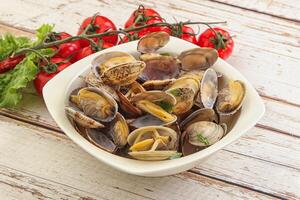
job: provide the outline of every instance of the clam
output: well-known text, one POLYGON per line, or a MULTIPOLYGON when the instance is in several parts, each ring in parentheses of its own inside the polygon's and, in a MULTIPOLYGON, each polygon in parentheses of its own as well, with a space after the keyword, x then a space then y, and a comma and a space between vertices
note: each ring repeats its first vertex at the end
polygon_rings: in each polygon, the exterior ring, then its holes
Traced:
POLYGON ((145 67, 145 62, 136 60, 133 56, 127 53, 123 52, 110 52, 108 53, 102 54, 93 60, 92 64, 92 68, 94 73, 96 77, 101 78, 103 83, 107 85, 113 86, 117 86, 128 85, 135 81, 139 75, 145 67))
POLYGON ((113 141, 105 134, 98 129, 86 129, 86 133, 88 140, 96 146, 102 149, 111 153, 114 153, 117 149, 117 147, 113 141))
POLYGON ((71 107, 65 107, 65 111, 68 116, 78 124, 83 127, 88 128, 103 128, 104 126, 104 125, 97 121, 91 118, 86 115, 81 111, 75 108, 71 107))
POLYGON ((131 103, 128 98, 119 91, 116 91, 118 96, 120 100, 120 107, 125 114, 129 117, 131 117, 135 118, 142 115, 142 111, 131 103))
POLYGON ((227 130, 231 130, 240 115, 241 111, 241 109, 245 96, 245 92, 246 92, 244 84, 241 81, 237 80, 233 81, 234 80, 230 80, 226 86, 220 91, 218 96, 216 106, 216 110, 219 115, 220 123, 225 123, 229 129, 227 130))
POLYGON ((160 48, 166 45, 169 41, 169 39, 170 37, 168 33, 162 31, 160 32, 154 32, 146 35, 141 38, 138 43, 137 50, 142 53, 152 53, 156 51, 160 48))
POLYGON ((113 97, 103 90, 99 88, 87 87, 88 88, 83 88, 79 90, 78 95, 79 102, 84 113, 86 115, 98 121, 106 122, 110 122, 111 121, 115 118, 118 108, 116 101, 112 98, 113 97))
POLYGON ((141 72, 140 77, 143 81, 152 80, 158 80, 171 79, 177 77, 179 74, 179 70, 180 66, 178 60, 172 56, 165 56, 157 54, 155 54, 155 55, 142 61, 146 62, 146 66, 142 73, 141 72))
POLYGON ((171 95, 163 91, 155 90, 151 91, 146 91, 138 94, 134 96, 131 100, 138 108, 156 117, 164 122, 169 123, 175 122, 178 118, 176 116, 169 113, 170 112, 171 112, 173 107, 176 103, 176 99, 171 95))
POLYGON ((203 108, 195 111, 183 120, 180 124, 181 129, 184 130, 190 125, 196 122, 203 121, 219 122, 218 121, 218 117, 214 110, 210 108, 203 108))
POLYGON ((129 128, 125 119, 120 113, 117 113, 117 114, 109 131, 110 135, 111 135, 115 145, 119 147, 124 147, 127 143, 127 139, 129 132, 129 128))
POLYGON ((174 114, 179 115, 177 114, 182 114, 190 110, 194 104, 194 98, 197 93, 199 89, 199 81, 197 81, 193 78, 189 77, 183 77, 174 81, 166 91, 168 93, 175 97, 177 102, 173 109, 174 114))
POLYGON ((238 80, 232 80, 219 92, 218 97, 217 103, 216 105, 216 109, 219 114, 225 115, 229 115, 235 113, 241 106, 245 96, 245 88, 244 83, 238 80))
POLYGON ((203 76, 201 81, 200 90, 198 94, 197 98, 200 99, 201 103, 202 104, 204 108, 213 108, 218 95, 218 80, 217 73, 212 69, 210 68, 206 70, 203 76))
POLYGON ((213 48, 199 47, 200 48, 189 49, 191 50, 183 51, 178 57, 178 58, 181 62, 181 68, 186 71, 194 70, 196 69, 200 69, 204 70, 208 68, 213 65, 216 61, 218 57, 218 52, 214 49, 213 48))
POLYGON ((162 90, 168 86, 169 85, 173 83, 176 79, 166 79, 162 80, 150 80, 146 81, 141 85, 145 88, 143 89, 150 90, 162 90))
POLYGON ((177 153, 176 149, 177 139, 177 133, 173 129, 165 127, 159 126, 148 126, 141 128, 137 129, 130 133, 127 139, 127 141, 130 147, 128 154, 132 157, 139 160, 164 160, 169 158, 177 153))
POLYGON ((211 145, 217 142, 225 135, 226 131, 226 126, 220 125, 213 122, 205 121, 201 121, 193 123, 186 128, 185 131, 187 134, 189 143, 195 146, 198 146, 203 147, 211 145))
POLYGON ((131 84, 129 89, 125 95, 128 99, 130 99, 137 94, 141 93, 146 91, 142 85, 135 81, 136 82, 134 82, 131 84))
POLYGON ((104 90, 112 96, 115 100, 119 102, 119 99, 114 88, 103 83, 102 79, 94 74, 94 72, 90 71, 85 77, 85 81, 89 87, 93 87, 100 88, 104 90))

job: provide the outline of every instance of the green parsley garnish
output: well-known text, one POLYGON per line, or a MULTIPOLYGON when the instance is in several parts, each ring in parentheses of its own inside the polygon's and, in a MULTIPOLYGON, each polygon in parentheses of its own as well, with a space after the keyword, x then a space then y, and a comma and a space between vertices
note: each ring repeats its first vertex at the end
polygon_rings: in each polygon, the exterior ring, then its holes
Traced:
POLYGON ((169 113, 171 113, 173 108, 173 105, 170 103, 166 101, 160 101, 156 103, 162 108, 169 113))
POLYGON ((209 145, 209 142, 207 138, 202 135, 202 133, 198 133, 197 136, 198 141, 201 141, 199 142, 206 144, 204 145, 209 145))
POLYGON ((182 95, 182 91, 181 93, 180 89, 174 89, 170 91, 169 92, 176 97, 177 96, 181 96, 182 95))

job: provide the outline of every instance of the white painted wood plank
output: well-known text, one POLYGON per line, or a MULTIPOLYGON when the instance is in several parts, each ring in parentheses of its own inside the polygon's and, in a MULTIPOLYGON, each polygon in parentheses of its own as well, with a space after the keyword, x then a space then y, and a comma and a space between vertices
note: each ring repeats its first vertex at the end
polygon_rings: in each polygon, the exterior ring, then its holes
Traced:
MULTIPOLYGON (((273 17, 213 2, 192 0, 188 1, 168 1, 144 2, 145 5, 153 7, 159 11, 167 20, 173 20, 173 15, 179 20, 189 19, 206 21, 223 20, 228 20, 228 28, 232 34, 237 35, 236 39, 236 49, 233 55, 228 61, 244 74, 262 94, 286 100, 294 103, 299 104, 300 84, 296 76, 291 76, 291 74, 299 74, 300 70, 298 66, 300 50, 299 46, 300 42, 300 28, 299 23, 283 20, 273 17)), ((70 0, 56 1, 49 7, 49 3, 45 1, 36 2, 27 0, 12 0, 6 5, 0 8, 0 16, 3 21, 18 26, 29 28, 35 28, 41 24, 47 22, 55 23, 57 31, 68 31, 72 33, 76 33, 79 23, 86 17, 93 13, 98 12, 111 18, 118 26, 122 26, 129 15, 141 1, 98 1, 94 0, 72 1, 70 0), (17 7, 11 5, 18 4, 31 7, 31 12, 25 12, 17 7)))
POLYGON ((295 20, 300 20, 300 4, 296 2, 298 1, 292 0, 242 0, 244 1, 236 0, 212 0, 214 1, 236 6, 260 12, 277 16, 288 19, 295 20))
POLYGON ((178 175, 161 178, 146 178, 128 175, 114 170, 98 161, 83 151, 63 135, 29 125, 0 116, 0 186, 4 186, 4 190, 0 190, 0 195, 6 195, 10 194, 11 199, 18 198, 30 198, 30 191, 34 191, 38 193, 42 196, 51 196, 54 191, 58 192, 52 197, 64 198, 67 194, 71 198, 77 196, 97 197, 97 199, 133 199, 273 199, 272 197, 206 177, 188 172, 185 172, 178 175), (16 195, 17 191, 23 192, 16 195), (22 191, 24 187, 27 191, 22 191))

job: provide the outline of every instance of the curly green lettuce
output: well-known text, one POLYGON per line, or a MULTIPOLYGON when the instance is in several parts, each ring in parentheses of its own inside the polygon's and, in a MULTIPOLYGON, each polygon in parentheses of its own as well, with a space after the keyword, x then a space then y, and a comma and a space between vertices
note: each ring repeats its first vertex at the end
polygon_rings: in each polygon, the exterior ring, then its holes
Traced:
MULTIPOLYGON (((26 87, 30 81, 34 80, 36 76, 39 71, 38 60, 39 62, 39 56, 32 52, 26 54, 26 57, 13 69, 7 72, 0 75, 0 107, 12 107, 17 105, 21 101, 22 97, 22 89, 26 87)), ((7 34, 1 38, 0 43, 0 60, 6 58, 12 54, 19 49, 31 47, 39 44, 44 41, 48 34, 52 31, 53 27, 52 25, 45 24, 38 29, 36 33, 36 39, 37 40, 33 41, 28 38, 24 37, 15 37, 11 35, 7 34)), ((43 49, 38 51, 41 55, 50 55, 53 51, 50 49, 43 49)))

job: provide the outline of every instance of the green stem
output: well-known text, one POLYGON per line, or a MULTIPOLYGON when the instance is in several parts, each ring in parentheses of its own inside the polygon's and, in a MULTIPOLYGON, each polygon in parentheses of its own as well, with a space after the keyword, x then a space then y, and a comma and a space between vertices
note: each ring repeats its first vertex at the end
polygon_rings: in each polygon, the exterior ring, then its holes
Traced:
MULTIPOLYGON (((81 39, 100 38, 104 36, 115 35, 121 33, 127 32, 127 33, 141 30, 145 28, 159 26, 166 26, 171 28, 172 27, 180 25, 178 24, 185 25, 202 24, 207 26, 210 27, 210 24, 222 24, 226 23, 226 21, 218 22, 193 22, 187 21, 185 22, 175 23, 157 22, 159 23, 147 24, 142 26, 136 27, 131 27, 126 29, 120 30, 113 30, 101 33, 93 34, 88 35, 84 34, 78 36, 74 36, 60 40, 55 41, 47 43, 43 43, 38 45, 31 48, 29 49, 33 50, 37 50, 47 48, 54 46, 57 46, 64 43, 74 41, 81 39)), ((28 50, 28 48, 23 48, 15 52, 15 55, 20 55, 26 53, 28 50)), ((92 44, 96 43, 94 41, 90 43, 92 44)))

